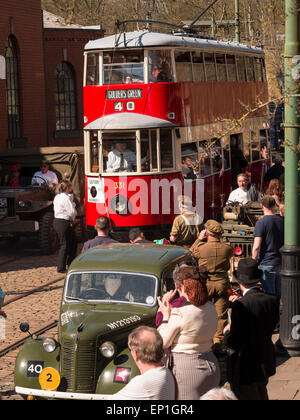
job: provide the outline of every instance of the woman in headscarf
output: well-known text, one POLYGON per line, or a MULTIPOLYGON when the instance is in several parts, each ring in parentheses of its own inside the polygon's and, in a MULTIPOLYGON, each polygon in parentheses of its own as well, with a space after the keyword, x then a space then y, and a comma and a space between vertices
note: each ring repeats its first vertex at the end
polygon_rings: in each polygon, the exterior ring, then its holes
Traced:
POLYGON ((220 371, 218 362, 211 349, 215 332, 217 327, 217 315, 215 307, 212 303, 208 301, 208 295, 205 280, 196 265, 190 266, 184 264, 176 267, 173 273, 175 287, 179 292, 180 296, 185 298, 186 302, 180 307, 174 308, 171 304, 169 299, 162 298, 158 298, 159 310, 163 315, 163 319, 161 325, 157 328, 163 339, 164 348, 171 347, 172 361, 172 370, 177 383, 177 399, 182 400, 197 400, 210 389, 219 386, 220 378, 220 371))

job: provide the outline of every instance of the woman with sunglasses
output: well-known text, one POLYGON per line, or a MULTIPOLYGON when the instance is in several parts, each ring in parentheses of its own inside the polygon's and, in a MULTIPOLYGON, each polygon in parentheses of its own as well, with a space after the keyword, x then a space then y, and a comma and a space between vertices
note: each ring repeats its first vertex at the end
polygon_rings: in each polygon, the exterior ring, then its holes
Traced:
POLYGON ((219 386, 220 378, 220 370, 218 362, 211 349, 215 332, 217 327, 217 315, 215 307, 212 303, 208 301, 208 294, 205 282, 205 276, 202 275, 196 265, 191 266, 184 264, 176 266, 173 275, 176 290, 178 291, 180 296, 185 298, 186 302, 180 307, 173 307, 170 302, 169 298, 158 298, 159 308, 163 316, 162 324, 157 328, 163 339, 164 348, 171 347, 172 365, 172 370, 177 383, 177 400, 197 400, 210 389, 219 386))

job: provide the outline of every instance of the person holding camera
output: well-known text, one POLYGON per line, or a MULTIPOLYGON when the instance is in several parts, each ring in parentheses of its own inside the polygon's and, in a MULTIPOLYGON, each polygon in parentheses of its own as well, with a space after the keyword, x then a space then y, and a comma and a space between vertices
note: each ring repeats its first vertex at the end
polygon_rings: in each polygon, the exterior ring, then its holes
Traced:
POLYGON ((214 342, 213 351, 218 355, 223 353, 223 330, 227 323, 228 316, 229 300, 228 291, 231 287, 228 275, 228 271, 230 268, 230 259, 234 256, 234 251, 232 247, 222 241, 223 228, 216 220, 208 220, 205 224, 205 229, 201 231, 199 237, 190 249, 193 254, 197 258, 199 267, 205 266, 208 271, 208 276, 207 287, 209 300, 215 304, 218 317, 218 324, 216 333, 214 336, 214 342))

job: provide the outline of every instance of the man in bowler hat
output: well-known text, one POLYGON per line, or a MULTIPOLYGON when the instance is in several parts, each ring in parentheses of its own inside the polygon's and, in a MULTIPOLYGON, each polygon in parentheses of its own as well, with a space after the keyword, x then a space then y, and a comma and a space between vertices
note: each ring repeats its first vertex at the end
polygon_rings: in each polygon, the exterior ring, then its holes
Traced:
POLYGON ((238 282, 243 296, 232 303, 231 324, 226 327, 224 331, 225 334, 224 341, 227 346, 235 351, 229 358, 228 380, 234 393, 238 399, 245 400, 268 400, 267 386, 269 377, 275 374, 276 368, 275 349, 272 340, 272 334, 279 319, 279 303, 276 296, 266 294, 260 289, 259 284, 262 276, 262 272, 258 267, 256 260, 249 258, 241 259, 238 265, 238 269, 233 272, 234 279, 238 282))

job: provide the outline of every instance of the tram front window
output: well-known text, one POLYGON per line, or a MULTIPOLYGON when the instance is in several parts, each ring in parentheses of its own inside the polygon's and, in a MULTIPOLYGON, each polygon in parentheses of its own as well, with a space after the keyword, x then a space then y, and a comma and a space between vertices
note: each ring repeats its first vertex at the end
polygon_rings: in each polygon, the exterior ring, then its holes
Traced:
POLYGON ((136 140, 127 138, 125 139, 113 139, 113 138, 109 141, 103 141, 103 150, 104 158, 107 157, 104 161, 104 167, 107 173, 134 172, 136 172, 137 168, 136 153, 136 140))
POLYGON ((174 81, 174 77, 172 72, 172 68, 170 63, 172 62, 171 57, 171 52, 167 50, 149 50, 149 82, 170 82, 174 81))
POLYGON ((105 52, 103 57, 104 65, 104 84, 111 84, 144 83, 144 65, 143 50, 131 52, 129 51, 105 52))

